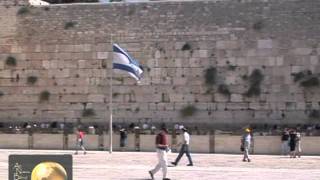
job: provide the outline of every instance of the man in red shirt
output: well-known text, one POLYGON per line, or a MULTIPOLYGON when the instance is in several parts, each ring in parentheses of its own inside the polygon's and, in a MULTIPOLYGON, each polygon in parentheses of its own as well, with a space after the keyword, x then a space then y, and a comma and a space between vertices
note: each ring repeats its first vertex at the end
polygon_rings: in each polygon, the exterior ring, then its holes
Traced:
POLYGON ((162 126, 160 133, 156 136, 156 148, 158 160, 158 164, 156 165, 154 169, 150 170, 149 173, 151 177, 151 179, 154 179, 154 174, 156 174, 162 167, 163 176, 163 180, 170 180, 170 179, 166 177, 167 173, 167 157, 168 143, 167 134, 168 132, 165 126, 162 126))
POLYGON ((77 141, 76 154, 75 152, 76 156, 78 154, 78 150, 80 147, 83 151, 85 155, 86 153, 86 151, 84 147, 84 143, 83 138, 84 140, 84 132, 79 129, 77 129, 77 141))

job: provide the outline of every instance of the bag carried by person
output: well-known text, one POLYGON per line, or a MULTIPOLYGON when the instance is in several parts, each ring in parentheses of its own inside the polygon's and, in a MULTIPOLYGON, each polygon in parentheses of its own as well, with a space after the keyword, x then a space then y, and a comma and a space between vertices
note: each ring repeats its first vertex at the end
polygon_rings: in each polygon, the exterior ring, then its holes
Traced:
POLYGON ((241 144, 240 149, 241 153, 242 152, 244 151, 244 147, 243 144, 241 144))

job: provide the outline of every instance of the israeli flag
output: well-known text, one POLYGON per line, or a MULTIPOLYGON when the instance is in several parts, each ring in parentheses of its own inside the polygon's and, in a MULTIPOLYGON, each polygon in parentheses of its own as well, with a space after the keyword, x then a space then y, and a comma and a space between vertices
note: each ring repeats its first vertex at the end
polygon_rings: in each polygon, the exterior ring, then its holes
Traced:
POLYGON ((142 78, 143 70, 140 66, 141 65, 124 50, 118 45, 117 44, 113 44, 113 55, 114 53, 113 62, 113 69, 117 69, 125 71, 129 73, 132 77, 138 81, 142 78))

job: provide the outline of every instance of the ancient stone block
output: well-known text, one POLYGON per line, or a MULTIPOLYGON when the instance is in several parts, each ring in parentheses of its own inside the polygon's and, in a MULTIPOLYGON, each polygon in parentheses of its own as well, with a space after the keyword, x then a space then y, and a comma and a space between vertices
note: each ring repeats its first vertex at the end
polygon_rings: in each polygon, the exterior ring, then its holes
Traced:
POLYGON ((273 48, 273 40, 269 39, 266 39, 262 40, 258 40, 258 48, 261 49, 268 49, 273 48))
POLYGON ((109 53, 107 52, 97 52, 97 59, 108 59, 108 57, 109 53))

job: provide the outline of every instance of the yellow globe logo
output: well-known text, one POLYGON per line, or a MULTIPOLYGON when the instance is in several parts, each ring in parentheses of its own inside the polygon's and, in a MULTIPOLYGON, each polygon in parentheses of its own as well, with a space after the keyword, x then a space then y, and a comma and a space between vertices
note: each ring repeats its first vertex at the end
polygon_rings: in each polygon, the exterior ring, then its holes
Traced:
POLYGON ((67 175, 66 171, 63 166, 58 163, 54 162, 43 162, 34 167, 33 171, 32 169, 31 180, 67 180, 67 175))

